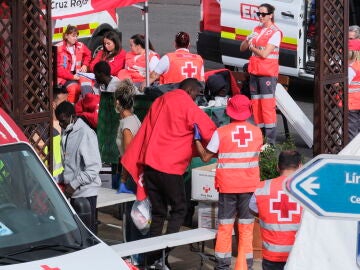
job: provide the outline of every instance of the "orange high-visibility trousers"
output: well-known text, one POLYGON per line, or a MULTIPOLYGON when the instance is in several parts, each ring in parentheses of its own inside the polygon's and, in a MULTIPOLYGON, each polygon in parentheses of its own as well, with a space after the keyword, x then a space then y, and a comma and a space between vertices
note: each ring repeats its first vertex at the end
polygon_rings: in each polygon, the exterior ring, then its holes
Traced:
POLYGON ((249 223, 246 222, 249 220, 245 220, 245 223, 241 223, 240 224, 241 220, 239 220, 238 227, 238 233, 239 231, 238 240, 238 253, 236 262, 234 270, 243 270, 252 269, 253 261, 253 248, 252 244, 253 240, 253 232, 254 224, 253 222, 249 223))
POLYGON ((219 220, 218 230, 216 239, 215 252, 215 256, 217 261, 217 265, 215 269, 230 269, 231 264, 232 252, 232 233, 235 219, 231 219, 227 220, 219 220))
POLYGON ((276 101, 273 95, 264 95, 260 100, 262 117, 265 129, 266 128, 272 128, 276 126, 277 117, 276 114, 276 101))

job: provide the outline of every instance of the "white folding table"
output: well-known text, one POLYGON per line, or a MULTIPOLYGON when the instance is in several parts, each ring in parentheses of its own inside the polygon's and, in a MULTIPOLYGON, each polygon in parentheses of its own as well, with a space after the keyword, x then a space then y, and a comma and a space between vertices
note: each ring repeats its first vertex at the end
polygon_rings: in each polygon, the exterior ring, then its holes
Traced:
MULTIPOLYGON (((122 193, 117 193, 117 190, 108 188, 100 187, 98 192, 97 203, 97 208, 99 208, 114 205, 119 205, 120 208, 123 214, 123 218, 122 223, 123 223, 122 230, 124 242, 126 242, 126 216, 125 211, 127 202, 134 201, 136 200, 136 196, 134 194, 122 193)), ((116 227, 119 228, 118 226, 111 224, 106 224, 112 227, 116 227)))

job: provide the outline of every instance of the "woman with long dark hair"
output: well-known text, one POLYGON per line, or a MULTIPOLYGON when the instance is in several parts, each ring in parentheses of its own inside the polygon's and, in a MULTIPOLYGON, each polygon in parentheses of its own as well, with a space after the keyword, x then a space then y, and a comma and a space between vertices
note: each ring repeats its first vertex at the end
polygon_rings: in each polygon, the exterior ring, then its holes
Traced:
MULTIPOLYGON (((118 73, 118 77, 121 79, 129 78, 135 83, 140 83, 144 81, 146 77, 146 60, 145 43, 146 41, 144 35, 140 34, 136 34, 131 37, 129 42, 130 44, 131 51, 126 53, 125 68, 118 73)), ((155 52, 153 46, 149 40, 149 50, 148 54, 149 64, 149 72, 153 71, 159 61, 159 55, 155 52)))
POLYGON ((105 34, 103 40, 103 48, 96 54, 95 58, 91 61, 90 66, 90 70, 93 71, 95 64, 101 61, 106 61, 110 65, 111 71, 111 76, 116 76, 120 70, 124 68, 125 62, 126 51, 122 48, 122 44, 119 37, 118 33, 114 31, 110 31, 105 34))

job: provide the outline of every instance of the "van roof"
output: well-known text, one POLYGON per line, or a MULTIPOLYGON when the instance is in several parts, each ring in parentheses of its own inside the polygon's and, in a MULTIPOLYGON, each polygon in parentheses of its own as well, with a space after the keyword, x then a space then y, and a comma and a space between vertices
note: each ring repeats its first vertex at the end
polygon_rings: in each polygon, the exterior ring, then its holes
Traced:
POLYGON ((0 109, 0 145, 19 142, 28 142, 28 140, 24 134, 9 115, 1 108, 0 109))

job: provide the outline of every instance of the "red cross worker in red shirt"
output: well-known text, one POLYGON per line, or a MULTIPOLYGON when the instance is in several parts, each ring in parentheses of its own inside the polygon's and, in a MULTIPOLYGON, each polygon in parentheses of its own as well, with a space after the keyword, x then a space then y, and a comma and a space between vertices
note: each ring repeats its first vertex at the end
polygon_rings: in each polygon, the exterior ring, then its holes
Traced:
POLYGON ((283 189, 284 180, 301 166, 301 155, 296 151, 287 150, 280 153, 278 161, 278 169, 280 176, 271 180, 262 181, 251 198, 249 206, 252 213, 259 217, 263 251, 262 270, 283 270, 292 247, 295 240, 295 236, 300 224, 302 209, 299 204, 294 201, 286 195, 283 189))
POLYGON ((173 52, 165 54, 160 60, 154 70, 150 75, 150 84, 159 78, 160 84, 176 83, 188 78, 195 78, 200 81, 204 81, 204 69, 203 60, 200 55, 191 53, 188 49, 190 45, 190 38, 188 33, 184 32, 178 32, 175 37, 175 46, 176 50, 173 52))
POLYGON ((201 136, 194 125, 194 136, 196 147, 202 160, 207 162, 217 153, 218 159, 215 176, 215 187, 219 192, 218 219, 219 223, 215 249, 216 264, 215 269, 220 270, 230 269, 241 270, 253 269, 253 248, 252 243, 253 235, 254 217, 249 210, 249 202, 253 193, 260 182, 259 157, 261 148, 263 144, 263 137, 260 128, 246 121, 251 116, 250 101, 245 95, 235 95, 228 102, 226 110, 227 115, 231 118, 231 123, 218 128, 214 133, 205 149, 200 142, 201 136), (239 234, 238 245, 238 256, 236 262, 235 268, 231 268, 232 248, 232 234, 235 221, 237 221, 239 234))

